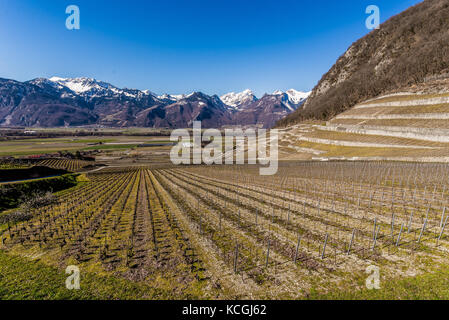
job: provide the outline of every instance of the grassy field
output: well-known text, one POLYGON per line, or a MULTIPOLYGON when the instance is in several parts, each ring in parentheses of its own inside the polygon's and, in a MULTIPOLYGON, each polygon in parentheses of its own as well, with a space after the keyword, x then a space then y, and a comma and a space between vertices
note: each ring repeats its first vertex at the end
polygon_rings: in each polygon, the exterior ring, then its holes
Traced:
POLYGON ((60 151, 69 151, 71 152, 87 150, 120 150, 136 148, 139 144, 151 144, 166 143, 170 140, 166 137, 116 136, 118 137, 107 137, 96 139, 90 139, 73 137, 38 139, 29 139, 0 141, 0 156, 21 156, 37 154, 52 153, 60 151))
POLYGON ((94 135, 107 136, 111 134, 117 135, 132 136, 138 134, 138 135, 153 136, 151 135, 158 136, 163 135, 167 133, 170 134, 170 130, 168 129, 142 128, 138 127, 118 128, 88 128, 66 127, 44 128, 31 127, 29 128, 25 128, 21 131, 34 131, 38 134, 58 134, 62 133, 66 135, 77 134, 83 133, 85 135, 94 135))
MULTIPOLYGON (((326 294, 322 294, 318 292, 314 292, 307 297, 308 299, 319 300, 409 300, 413 301, 420 300, 449 300, 449 290, 448 286, 449 280, 449 268, 443 267, 439 270, 422 274, 415 277, 410 277, 386 281, 380 283, 380 290, 363 288, 358 290, 346 290, 348 291, 339 290, 326 294)), ((360 279, 361 288, 365 279, 360 279)))
MULTIPOLYGON (((63 269, 52 267, 38 261, 32 261, 28 258, 10 256, 0 251, 0 300, 107 300, 178 299, 197 299, 202 298, 197 296, 173 297, 170 291, 155 288, 144 283, 129 282, 124 279, 112 276, 99 276, 94 273, 84 273, 81 269, 80 290, 68 290, 64 284, 68 276, 63 269)), ((449 269, 444 269, 428 273, 416 277, 412 277, 381 283, 381 290, 337 290, 328 294, 324 294, 317 291, 312 291, 302 299, 317 300, 393 300, 397 299, 404 300, 449 300, 449 269)), ((364 279, 360 279, 359 283, 363 283, 364 279)))
MULTIPOLYGON (((65 283, 67 276, 63 270, 42 263, 37 260, 32 261, 26 258, 9 256, 0 250, 0 300, 58 300, 62 299, 67 300, 93 300, 164 299, 174 298, 169 291, 155 288, 143 283, 136 283, 112 276, 100 276, 94 273, 81 272, 80 286, 80 290, 67 290, 65 283)), ((183 298, 196 298, 187 296, 183 298)))

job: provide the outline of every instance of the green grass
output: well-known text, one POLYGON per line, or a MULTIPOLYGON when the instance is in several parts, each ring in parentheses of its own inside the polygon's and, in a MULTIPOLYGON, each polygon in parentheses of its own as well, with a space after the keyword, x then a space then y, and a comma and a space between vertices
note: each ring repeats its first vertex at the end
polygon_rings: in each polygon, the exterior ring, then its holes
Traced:
POLYGON ((173 143, 172 141, 168 140, 153 140, 149 141, 146 141, 142 144, 154 144, 169 143, 173 143))
POLYGON ((135 148, 139 145, 135 144, 121 144, 119 145, 98 145, 85 148, 81 149, 84 150, 106 150, 125 149, 130 149, 135 148))
MULTIPOLYGON (((171 291, 152 287, 144 283, 137 283, 113 276, 101 276, 81 270, 80 290, 68 290, 65 286, 66 275, 64 270, 49 266, 37 260, 31 261, 26 258, 11 256, 0 250, 0 300, 17 300, 21 299, 48 300, 70 299, 93 300, 106 300, 155 299, 194 299, 199 297, 187 296, 178 296, 174 297, 171 291)), ((312 300, 434 300, 439 299, 444 300, 449 299, 449 268, 444 268, 433 273, 429 273, 418 276, 389 281, 381 281, 381 290, 336 290, 327 294, 323 294, 317 291, 312 291, 306 298, 312 300)), ((363 283, 362 279, 359 284, 363 283)))
POLYGON ((100 276, 80 270, 80 290, 67 290, 65 284, 66 279, 69 275, 65 275, 65 270, 61 270, 54 267, 48 266, 38 261, 30 261, 25 258, 19 257, 14 257, 0 251, 0 300, 57 300, 61 299, 68 300, 115 300, 120 299, 124 300, 137 299, 170 299, 171 293, 163 290, 154 288, 142 283, 136 283, 112 276, 100 276))
POLYGON ((41 138, 0 141, 0 156, 16 156, 14 157, 50 153, 56 153, 60 151, 68 151, 73 152, 85 150, 121 150, 134 148, 142 143, 149 144, 168 143, 169 139, 165 136, 158 137, 144 136, 137 136, 135 137, 127 135, 126 136, 108 137, 110 136, 90 137, 81 138, 75 137, 41 138), (125 144, 108 144, 106 143, 122 142, 125 144), (101 142, 106 144, 90 145, 89 144, 99 143, 101 142))
POLYGON ((21 169, 26 169, 31 167, 31 165, 25 164, 0 164, 0 170, 4 170, 21 169))
POLYGON ((0 151, 0 156, 24 156, 40 154, 51 153, 56 153, 60 151, 67 151, 71 152, 87 150, 110 150, 129 149, 134 148, 138 146, 137 144, 127 144, 125 145, 97 145, 88 147, 81 145, 78 147, 52 147, 37 149, 26 151, 13 151, 14 147, 9 148, 10 151, 0 151))
POLYGON ((69 140, 65 142, 68 143, 81 143, 85 144, 86 143, 105 143, 114 142, 118 140, 116 139, 81 139, 79 140, 69 140))
POLYGON ((13 151, 15 147, 11 147, 9 151, 2 151, 0 152, 0 156, 10 156, 14 157, 25 156, 40 154, 52 153, 56 153, 59 151, 69 151, 73 152, 78 150, 82 150, 82 148, 63 148, 65 149, 59 148, 49 148, 43 149, 45 148, 27 151, 13 151))
MULTIPOLYGON (((345 291, 336 291, 323 295, 318 292, 314 292, 307 298, 313 300, 449 300, 449 266, 434 272, 427 273, 414 277, 386 281, 381 278, 379 290, 369 290, 365 288, 361 290, 345 291)), ((363 285, 364 279, 361 283, 363 285)))
POLYGON ((50 143, 86 143, 113 142, 117 140, 117 139, 110 138, 106 138, 102 139, 102 138, 93 139, 71 138, 61 137, 59 138, 32 138, 26 139, 8 140, 4 142, 7 143, 21 144, 40 143, 45 143, 49 144, 50 143))

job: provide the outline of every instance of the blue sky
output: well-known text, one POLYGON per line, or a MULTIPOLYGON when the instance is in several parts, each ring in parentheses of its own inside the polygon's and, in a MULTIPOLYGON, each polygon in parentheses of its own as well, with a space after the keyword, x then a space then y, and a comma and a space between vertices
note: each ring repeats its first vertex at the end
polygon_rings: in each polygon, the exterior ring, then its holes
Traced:
POLYGON ((375 4, 381 9, 381 22, 421 1, 415 0, 238 0, 123 0, 0 0, 0 77, 23 81, 39 77, 71 77, 86 76, 106 81, 120 87, 147 89, 157 93, 189 93, 193 91, 202 91, 209 94, 218 94, 250 88, 258 95, 280 89, 310 90, 354 41, 369 32, 365 26, 367 5, 375 4), (70 31, 65 28, 66 7, 73 4, 79 6, 81 13, 81 29, 70 31))

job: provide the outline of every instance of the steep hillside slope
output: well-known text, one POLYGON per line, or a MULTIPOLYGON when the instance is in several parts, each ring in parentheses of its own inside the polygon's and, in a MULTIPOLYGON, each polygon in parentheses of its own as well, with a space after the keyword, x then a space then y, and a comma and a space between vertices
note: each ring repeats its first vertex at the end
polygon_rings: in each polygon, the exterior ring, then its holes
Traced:
POLYGON ((375 30, 352 45, 344 55, 340 57, 335 65, 321 79, 302 109, 295 112, 278 122, 278 126, 286 126, 295 124, 303 120, 310 119, 327 120, 361 102, 399 88, 422 83, 426 80, 449 72, 449 0, 426 0, 421 3, 392 18, 383 24, 379 30, 375 30))

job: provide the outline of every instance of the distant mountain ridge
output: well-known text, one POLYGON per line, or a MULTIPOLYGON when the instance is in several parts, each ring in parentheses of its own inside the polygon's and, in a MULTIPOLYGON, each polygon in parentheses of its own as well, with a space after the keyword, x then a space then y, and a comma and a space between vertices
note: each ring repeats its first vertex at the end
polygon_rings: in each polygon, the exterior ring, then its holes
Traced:
POLYGON ((163 128, 172 128, 189 127, 195 119, 202 121, 204 127, 219 127, 232 125, 272 127, 275 122, 300 107, 307 100, 308 93, 303 93, 292 89, 286 92, 279 91, 258 99, 249 89, 237 94, 232 93, 219 97, 215 95, 210 96, 200 92, 195 92, 188 95, 158 95, 148 90, 143 91, 134 89, 120 88, 108 83, 90 78, 67 78, 53 77, 49 79, 39 78, 25 82, 4 79, 0 79, 0 126, 54 127, 65 126, 146 127, 163 128))
POLYGON ((227 105, 236 109, 237 110, 250 104, 258 100, 257 98, 251 90, 248 89, 244 91, 239 93, 237 93, 231 92, 220 97, 221 100, 227 105))

